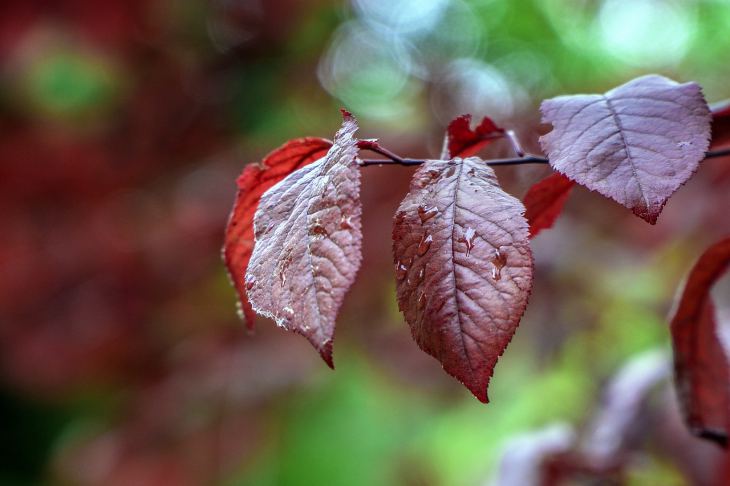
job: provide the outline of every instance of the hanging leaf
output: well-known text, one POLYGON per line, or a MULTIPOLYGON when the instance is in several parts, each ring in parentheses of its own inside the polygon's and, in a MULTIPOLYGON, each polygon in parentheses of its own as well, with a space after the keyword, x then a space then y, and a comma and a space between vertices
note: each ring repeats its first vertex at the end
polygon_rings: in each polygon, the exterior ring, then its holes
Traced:
POLYGON ((254 242, 253 219, 262 194, 294 171, 319 159, 325 155, 332 145, 331 141, 321 138, 307 137, 289 141, 266 156, 260 163, 247 165, 237 180, 238 192, 225 232, 223 256, 229 275, 237 291, 242 317, 246 322, 248 328, 253 329, 254 313, 247 298, 244 279, 254 242))
POLYGON ((247 271, 245 284, 253 309, 258 313, 272 318, 281 326, 305 336, 320 353, 327 364, 332 367, 332 343, 336 317, 346 292, 352 284, 361 261, 361 212, 359 167, 356 162, 357 141, 352 135, 357 129, 356 120, 348 113, 344 112, 343 127, 338 131, 333 145, 325 157, 296 171, 273 187, 262 196, 254 221, 255 245, 247 271))
POLYGON ((710 135, 710 114, 700 88, 696 83, 679 84, 659 75, 650 75, 635 79, 603 94, 563 96, 544 101, 541 106, 544 122, 552 123, 553 130, 540 138, 540 142, 553 168, 580 184, 620 203, 653 225, 666 201, 696 170, 708 147, 710 135))
POLYGON ((476 154, 482 149, 495 140, 501 138, 505 135, 505 130, 499 127, 489 117, 484 117, 482 121, 475 129, 471 129, 471 115, 467 114, 458 117, 451 121, 447 129, 446 138, 444 142, 444 148, 441 159, 450 159, 456 157, 468 157, 476 154))
POLYGON ((530 238, 534 238, 539 232, 545 229, 551 228, 561 212, 573 186, 575 183, 560 173, 554 173, 530 187, 524 198, 524 204, 526 208, 525 216, 529 224, 530 230, 530 238))
POLYGON ((706 250, 691 270, 671 318, 671 330, 673 342, 676 387, 687 425, 694 434, 714 441, 727 447, 730 420, 730 375, 728 350, 720 336, 710 292, 711 288, 727 269, 730 259, 730 238, 725 238, 706 250))
POLYGON ((458 379, 481 401, 488 402, 487 387, 495 365, 514 333, 526 306, 532 283, 533 261, 528 239, 528 228, 521 202, 501 189, 491 168, 478 157, 445 161, 428 160, 416 171, 408 194, 401 203, 395 218, 393 233, 398 302, 416 341, 422 349, 440 361, 447 372, 458 379))
POLYGON ((730 100, 728 100, 715 104, 713 104, 711 108, 712 114, 712 140, 711 147, 716 148, 724 146, 727 146, 730 141, 730 100))

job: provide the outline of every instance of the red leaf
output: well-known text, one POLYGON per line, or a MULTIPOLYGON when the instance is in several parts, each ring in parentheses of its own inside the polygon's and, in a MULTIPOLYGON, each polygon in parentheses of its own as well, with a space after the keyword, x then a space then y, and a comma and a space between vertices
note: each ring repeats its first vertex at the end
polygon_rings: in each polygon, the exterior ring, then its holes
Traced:
POLYGON ((309 137, 289 141, 266 156, 261 163, 247 165, 237 180, 238 191, 225 233, 223 252, 224 261, 237 292, 242 315, 250 330, 254 327, 254 314, 246 295, 244 279, 254 242, 253 219, 262 194, 294 171, 323 157, 332 145, 331 141, 319 138, 309 137))
POLYGON ((534 238, 541 230, 551 228, 558 217, 567 199, 574 184, 575 183, 560 173, 554 173, 530 187, 524 198, 524 204, 526 208, 525 216, 530 226, 530 238, 534 238))
POLYGON ((585 95, 563 96, 544 101, 541 106, 543 121, 553 124, 554 130, 541 137, 540 142, 550 161, 552 167, 577 182, 633 210, 636 215, 654 224, 666 201, 696 170, 708 147, 710 132, 709 109, 697 83, 680 84, 658 75, 650 75, 635 79, 602 95, 585 95))
POLYGON ((726 270, 730 261, 730 236, 713 245, 706 250, 691 270, 671 320, 671 330, 673 341, 676 386, 687 424, 694 434, 717 442, 724 446, 727 444, 730 421, 730 374, 727 350, 718 335, 710 289, 726 270))
POLYGON ((488 402, 487 387, 495 365, 513 335, 525 309, 531 288, 533 263, 528 237, 528 228, 521 202, 503 191, 499 186, 493 171, 481 158, 426 161, 415 173, 409 193, 401 203, 394 222, 393 236, 399 306, 411 328, 412 335, 422 349, 440 361, 447 372, 458 379, 481 401, 488 402))
POLYGON ((715 104, 713 104, 711 108, 712 114, 712 140, 711 147, 715 148, 727 145, 730 140, 730 100, 728 100, 715 104))
POLYGON ((441 158, 468 157, 476 154, 483 148, 495 140, 504 136, 505 130, 499 127, 489 117, 484 117, 481 123, 473 131, 470 126, 471 120, 471 115, 467 114, 458 117, 451 121, 447 129, 444 152, 441 158))
POLYGON ((355 118, 345 112, 343 125, 336 135, 334 144, 325 157, 296 171, 273 187, 263 195, 255 216, 255 245, 246 276, 246 288, 253 308, 257 313, 274 319, 278 325, 305 336, 318 350, 328 365, 332 367, 332 342, 336 316, 345 294, 353 282, 361 260, 361 223, 360 174, 356 159, 358 151, 357 142, 353 135, 357 128, 355 118))

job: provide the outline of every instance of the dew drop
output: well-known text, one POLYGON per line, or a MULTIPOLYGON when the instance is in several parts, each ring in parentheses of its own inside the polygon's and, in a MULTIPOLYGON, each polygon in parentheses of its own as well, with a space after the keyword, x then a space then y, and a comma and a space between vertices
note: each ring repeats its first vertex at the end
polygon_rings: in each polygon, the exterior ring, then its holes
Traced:
POLYGON ((691 142, 685 141, 681 141, 683 142, 679 142, 676 144, 678 148, 685 149, 689 148, 691 146, 691 142))
POLYGON ((285 286, 287 279, 286 272, 291 262, 291 257, 290 252, 285 258, 279 262, 275 271, 278 275, 280 280, 280 284, 283 288, 285 286))
POLYGON ((250 290, 254 287, 256 283, 256 279, 252 275, 248 275, 245 280, 245 284, 246 290, 250 290))
POLYGON ((406 265, 399 261, 396 265, 396 277, 398 281, 402 280, 406 277, 408 269, 406 265))
POLYGON ((494 250, 494 255, 491 261, 493 265, 492 272, 492 278, 495 280, 501 280, 501 272, 503 268, 507 263, 507 259, 506 255, 500 252, 498 248, 494 250))
POLYGON ((426 222, 438 214, 439 212, 438 208, 434 207, 427 207, 429 206, 420 205, 418 208, 418 214, 421 220, 422 224, 426 222))
POLYGON ((340 228, 344 230, 351 229, 353 229, 352 222, 352 217, 350 216, 344 216, 344 214, 341 218, 340 223, 340 228))
POLYGON ((465 243, 466 247, 466 257, 469 257, 471 251, 474 247, 474 241, 476 237, 476 232, 472 227, 467 227, 467 228, 464 234, 458 241, 462 243, 465 243))
POLYGON ((283 311, 287 318, 290 318, 294 316, 294 311, 291 306, 287 306, 283 308, 283 311))
POLYGON ((314 223, 310 226, 309 231, 309 235, 317 239, 322 239, 320 238, 328 237, 329 235, 325 227, 324 227, 319 219, 316 219, 314 223))
POLYGON ((433 240, 432 235, 424 233, 418 246, 416 251, 419 256, 423 256, 429 249, 433 240))
POLYGON ((425 274, 425 268, 423 267, 422 266, 419 270, 417 275, 418 279, 419 282, 424 280, 425 274))
POLYGON ((426 298, 425 293, 424 291, 420 291, 417 302, 419 308, 421 309, 425 307, 426 303, 426 298))

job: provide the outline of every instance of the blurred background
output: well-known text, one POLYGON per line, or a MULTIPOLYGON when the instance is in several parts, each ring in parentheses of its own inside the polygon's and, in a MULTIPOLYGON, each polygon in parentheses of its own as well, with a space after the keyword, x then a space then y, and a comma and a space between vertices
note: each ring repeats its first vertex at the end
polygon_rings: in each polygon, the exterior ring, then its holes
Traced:
MULTIPOLYGON (((395 300, 390 248, 391 216, 407 189, 412 169, 402 167, 364 168, 364 263, 338 321, 334 373, 327 368, 306 341, 262 319, 249 337, 236 316, 235 295, 220 259, 223 233, 241 169, 288 139, 307 135, 332 137, 340 122, 339 107, 347 107, 361 120, 361 137, 380 137, 384 146, 409 157, 437 157, 446 124, 457 114, 489 115, 502 126, 515 129, 530 152, 538 152, 539 100, 560 94, 603 91, 639 75, 657 72, 681 81, 698 80, 709 102, 730 98, 730 2, 723 0, 121 0, 9 0, 0 9, 0 485, 518 485, 539 483, 545 452, 555 453, 547 474, 574 484, 726 484, 727 458, 720 448, 689 436, 680 421, 670 380, 670 351, 666 316, 677 286, 703 248, 730 230, 730 159, 712 159, 670 200, 656 226, 649 226, 618 205, 580 188, 574 191, 557 226, 534 239, 537 279, 528 312, 493 377, 489 405, 482 405, 412 342, 395 300)), ((507 190, 518 197, 550 171, 543 166, 499 169, 498 176, 507 190)), ((728 279, 716 288, 718 306, 730 304, 728 279)), ((493 144, 485 156, 507 155, 507 145, 493 144)))

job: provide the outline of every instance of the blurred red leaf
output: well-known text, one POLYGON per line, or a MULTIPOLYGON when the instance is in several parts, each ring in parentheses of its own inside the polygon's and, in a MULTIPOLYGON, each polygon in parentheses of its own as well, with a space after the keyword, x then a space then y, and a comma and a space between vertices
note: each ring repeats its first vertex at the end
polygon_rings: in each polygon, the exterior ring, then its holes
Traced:
POLYGON ((331 141, 319 138, 310 137, 292 140, 271 152, 258 164, 248 164, 237 180, 238 192, 226 229, 223 256, 230 276, 237 291, 243 316, 249 328, 253 328, 254 313, 247 298, 244 279, 253 248, 254 238, 253 220, 261 196, 270 188, 293 172, 323 157, 332 145, 331 141))
POLYGON ((497 360, 508 344, 525 310, 532 283, 532 256, 528 239, 528 228, 521 202, 500 189, 493 170, 480 158, 472 157, 466 159, 427 161, 416 171, 409 192, 400 205, 394 221, 393 236, 399 306, 411 328, 413 337, 422 349, 440 361, 447 372, 459 380, 481 401, 488 402, 487 387, 497 360))
POLYGON ((254 221, 256 241, 246 275, 245 285, 252 307, 257 313, 275 319, 278 325, 303 335, 316 347, 325 361, 332 368, 332 343, 336 315, 360 265, 362 236, 361 228, 360 175, 357 159, 357 141, 352 134, 358 129, 355 119, 344 111, 343 127, 336 134, 334 144, 325 157, 296 171, 273 187, 262 196, 254 221))
POLYGON ((524 204, 526 208, 525 216, 528 221, 530 228, 530 238, 534 238, 541 230, 551 228, 558 217, 567 199, 574 184, 574 182, 562 174, 558 173, 554 173, 531 186, 524 198, 524 204))
POLYGON ((692 268, 671 319, 671 331, 673 340, 676 387, 687 425, 695 435, 715 441, 723 446, 727 445, 730 422, 730 374, 727 350, 718 333, 718 328, 710 291, 713 285, 727 269, 730 259, 730 238, 726 238, 711 246, 706 250, 692 268))
POLYGON ((710 131, 709 109, 702 94, 700 86, 693 82, 680 84, 659 75, 650 75, 635 79, 603 94, 562 96, 544 101, 541 106, 544 122, 553 124, 553 130, 540 138, 540 142, 553 168, 580 184, 620 203, 653 225, 668 198, 695 172, 709 145, 710 131))
POLYGON ((476 154, 483 148, 495 140, 504 136, 505 130, 497 126, 490 118, 484 117, 482 121, 475 129, 471 129, 471 115, 467 114, 458 117, 451 121, 447 129, 444 151, 442 158, 447 159, 458 157, 468 157, 476 154))
POLYGON ((726 145, 730 142, 730 100, 726 100, 712 105, 711 109, 712 115, 712 140, 711 147, 715 148, 726 145))

